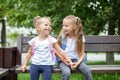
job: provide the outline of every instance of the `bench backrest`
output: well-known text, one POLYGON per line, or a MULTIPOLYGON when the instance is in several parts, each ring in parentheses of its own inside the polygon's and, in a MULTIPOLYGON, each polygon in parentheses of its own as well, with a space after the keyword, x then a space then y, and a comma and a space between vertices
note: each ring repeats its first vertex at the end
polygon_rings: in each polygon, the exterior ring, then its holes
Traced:
MULTIPOLYGON (((120 52, 120 36, 116 35, 101 36, 95 35, 90 35, 92 36, 85 35, 85 52, 120 52)), ((18 50, 22 53, 26 53, 29 47, 28 43, 27 43, 31 38, 32 40, 33 36, 19 36, 17 42, 18 40, 17 44, 18 50)))

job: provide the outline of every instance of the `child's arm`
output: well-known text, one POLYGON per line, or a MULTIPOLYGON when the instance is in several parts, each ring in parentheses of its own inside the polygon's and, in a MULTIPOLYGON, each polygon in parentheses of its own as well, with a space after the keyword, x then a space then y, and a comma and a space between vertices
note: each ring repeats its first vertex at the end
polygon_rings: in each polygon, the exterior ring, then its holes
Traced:
POLYGON ((55 55, 64 63, 69 66, 70 64, 66 61, 62 55, 60 55, 55 49, 55 55))
POLYGON ((26 57, 21 69, 22 69, 23 73, 26 69, 26 66, 32 55, 32 47, 31 45, 26 55, 26 57))
POLYGON ((54 47, 58 53, 58 54, 62 55, 62 58, 63 56, 65 60, 70 63, 71 66, 72 62, 71 60, 66 54, 60 47, 58 44, 59 43, 54 43, 53 47, 54 45, 54 47))
POLYGON ((81 51, 81 52, 79 56, 80 57, 77 63, 78 63, 78 65, 81 63, 84 58, 84 43, 81 51))
POLYGON ((79 56, 80 57, 78 61, 76 62, 74 66, 71 67, 74 69, 76 69, 79 64, 81 63, 84 58, 84 43, 81 51, 81 52, 79 56))

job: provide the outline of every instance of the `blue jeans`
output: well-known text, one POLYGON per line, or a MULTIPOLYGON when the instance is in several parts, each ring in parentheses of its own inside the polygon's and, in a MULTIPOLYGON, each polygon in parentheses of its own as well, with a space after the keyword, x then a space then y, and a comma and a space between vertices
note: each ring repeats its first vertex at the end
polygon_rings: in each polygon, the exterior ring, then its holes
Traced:
MULTIPOLYGON (((83 72, 84 78, 86 80, 92 80, 92 72, 90 68, 83 62, 81 62, 81 63, 77 68, 82 74, 83 72)), ((62 62, 60 62, 59 65, 59 67, 62 73, 62 80, 69 80, 70 79, 71 71, 70 67, 66 65, 62 62)), ((78 60, 73 60, 71 61, 76 62, 78 60)))
POLYGON ((31 64, 30 69, 30 80, 39 80, 40 74, 41 72, 42 74, 42 80, 52 80, 52 74, 53 66, 51 65, 37 65, 31 64))

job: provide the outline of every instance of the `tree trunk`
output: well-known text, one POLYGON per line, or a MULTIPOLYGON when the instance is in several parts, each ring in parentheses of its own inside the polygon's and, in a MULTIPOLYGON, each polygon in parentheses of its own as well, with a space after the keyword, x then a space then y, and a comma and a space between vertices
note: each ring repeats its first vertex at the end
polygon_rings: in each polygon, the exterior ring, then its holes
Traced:
POLYGON ((119 14, 118 21, 118 35, 120 35, 120 16, 119 14))
POLYGON ((6 47, 6 29, 5 24, 5 20, 4 19, 0 21, 2 21, 2 26, 1 37, 1 41, 2 47, 6 47))
MULTIPOLYGON (((110 18, 109 21, 109 22, 108 35, 114 35, 115 33, 115 29, 114 25, 115 27, 114 19, 110 18)), ((107 64, 114 64, 114 54, 111 52, 107 52, 106 55, 106 60, 107 64)))
POLYGON ((107 52, 106 55, 106 63, 109 64, 114 64, 114 53, 111 52, 107 52))

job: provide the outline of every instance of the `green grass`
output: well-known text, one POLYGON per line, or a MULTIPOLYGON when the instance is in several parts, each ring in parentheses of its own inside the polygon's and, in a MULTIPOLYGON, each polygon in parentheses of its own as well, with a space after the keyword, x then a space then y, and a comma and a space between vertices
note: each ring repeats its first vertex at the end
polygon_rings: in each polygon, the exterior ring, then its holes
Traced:
MULTIPOLYGON (((118 73, 114 74, 93 74, 93 80, 120 80, 120 74, 116 74, 118 73)), ((71 78, 70 76, 70 80, 84 80, 84 78, 82 74, 76 73, 72 73, 71 78)), ((19 75, 18 73, 18 80, 30 80, 30 76, 29 73, 23 73, 25 74, 20 73, 19 75)), ((53 73, 52 78, 52 80, 61 80, 61 73, 55 74, 57 73, 53 73)), ((40 80, 42 80, 41 77, 40 75, 40 80)))

